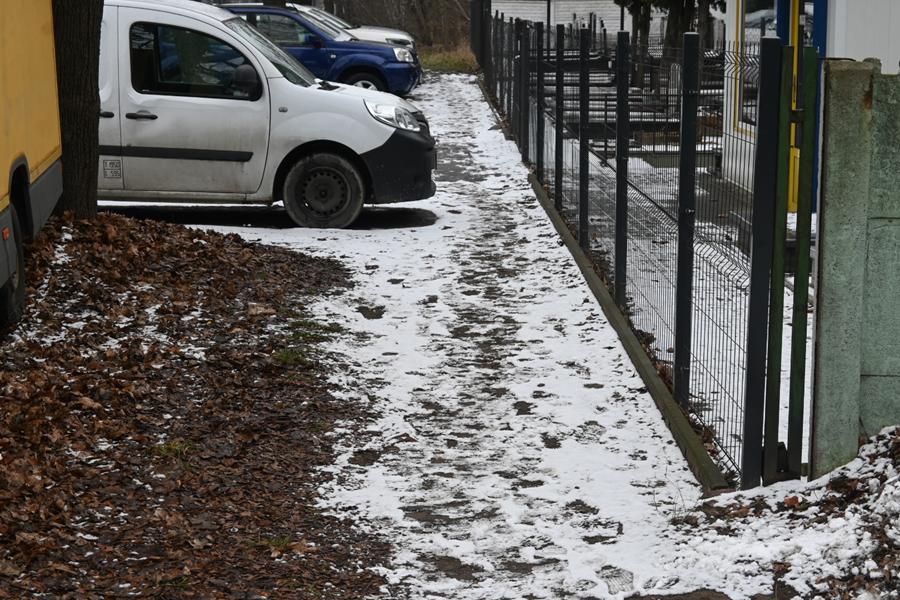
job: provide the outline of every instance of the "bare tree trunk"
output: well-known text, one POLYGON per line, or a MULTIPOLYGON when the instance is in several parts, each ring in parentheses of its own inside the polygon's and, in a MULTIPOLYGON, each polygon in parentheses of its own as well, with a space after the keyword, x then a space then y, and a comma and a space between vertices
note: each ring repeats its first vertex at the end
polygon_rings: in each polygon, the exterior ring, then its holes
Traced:
POLYGON ((675 0, 670 3, 664 41, 665 55, 668 56, 672 54, 674 50, 682 45, 682 38, 683 34, 691 30, 695 13, 695 4, 694 0, 675 0))
POLYGON ((421 40, 424 45, 429 45, 433 44, 433 38, 429 24, 429 19, 426 11, 423 5, 426 0, 411 0, 412 7, 419 22, 421 33, 421 40))
POLYGON ((98 117, 100 110, 98 87, 100 36, 104 1, 100 0, 53 0, 53 6, 62 140, 64 193, 56 208, 58 212, 73 211, 78 218, 93 218, 97 211, 97 174, 99 155, 98 117))
POLYGON ((700 36, 701 44, 701 49, 712 48, 712 21, 710 13, 710 8, 711 0, 698 0, 698 32, 700 36))

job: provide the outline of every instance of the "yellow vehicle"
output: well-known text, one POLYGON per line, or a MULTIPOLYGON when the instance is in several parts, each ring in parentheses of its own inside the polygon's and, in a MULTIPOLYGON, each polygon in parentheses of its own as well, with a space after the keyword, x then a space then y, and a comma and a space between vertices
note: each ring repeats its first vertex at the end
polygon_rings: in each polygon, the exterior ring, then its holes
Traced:
POLYGON ((52 10, 51 0, 3 0, 0 15, 0 287, 0 327, 16 321, 21 316, 25 297, 25 283, 23 241, 37 234, 52 212, 62 192, 61 145, 52 10))

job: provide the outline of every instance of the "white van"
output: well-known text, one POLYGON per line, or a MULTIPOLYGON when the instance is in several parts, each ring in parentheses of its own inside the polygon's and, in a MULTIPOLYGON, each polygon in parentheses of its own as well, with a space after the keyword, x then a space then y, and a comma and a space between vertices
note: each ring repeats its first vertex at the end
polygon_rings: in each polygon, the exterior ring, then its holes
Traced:
POLYGON ((429 198, 436 192, 431 173, 436 166, 435 145, 424 115, 411 104, 392 95, 316 80, 307 70, 234 13, 189 0, 106 0, 102 28, 100 72, 100 142, 99 197, 112 200, 230 203, 282 203, 297 225, 312 227, 347 227, 357 218, 364 203, 389 203, 429 198))

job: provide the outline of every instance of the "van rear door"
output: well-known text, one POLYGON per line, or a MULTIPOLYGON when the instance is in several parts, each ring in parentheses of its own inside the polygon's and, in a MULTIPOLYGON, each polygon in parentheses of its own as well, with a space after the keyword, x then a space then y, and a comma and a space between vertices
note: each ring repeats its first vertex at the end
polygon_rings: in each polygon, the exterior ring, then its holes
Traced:
POLYGON ((270 102, 263 68, 240 40, 213 25, 197 19, 161 11, 120 7, 118 19, 121 128, 122 134, 121 153, 123 162, 125 190, 135 191, 249 194, 260 189, 267 159, 270 119, 270 102), (260 83, 257 90, 238 89, 234 84, 236 69, 246 64, 255 70, 260 83))
POLYGON ((118 60, 118 7, 106 5, 102 17, 99 75, 100 114, 99 123, 100 161, 98 172, 98 188, 102 190, 121 190, 124 184, 121 151, 122 142, 121 137, 118 60))

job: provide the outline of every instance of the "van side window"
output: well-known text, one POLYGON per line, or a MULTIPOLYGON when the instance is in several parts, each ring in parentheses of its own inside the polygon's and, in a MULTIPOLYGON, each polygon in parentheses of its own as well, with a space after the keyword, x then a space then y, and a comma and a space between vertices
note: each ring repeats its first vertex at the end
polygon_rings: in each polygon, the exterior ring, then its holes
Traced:
POLYGON ((200 32, 173 26, 148 23, 135 23, 130 30, 131 83, 138 93, 247 100, 257 100, 261 95, 261 90, 253 96, 232 86, 235 71, 239 66, 251 63, 243 54, 225 42, 200 32))
POLYGON ((254 24, 261 33, 277 44, 290 46, 305 45, 311 45, 314 34, 297 21, 289 17, 282 15, 260 13, 255 15, 256 19, 254 24))

